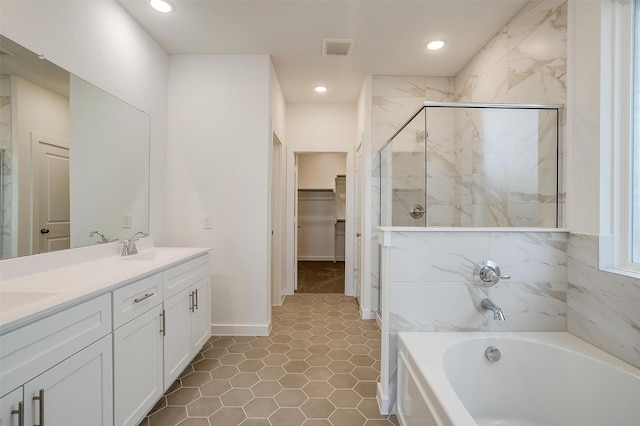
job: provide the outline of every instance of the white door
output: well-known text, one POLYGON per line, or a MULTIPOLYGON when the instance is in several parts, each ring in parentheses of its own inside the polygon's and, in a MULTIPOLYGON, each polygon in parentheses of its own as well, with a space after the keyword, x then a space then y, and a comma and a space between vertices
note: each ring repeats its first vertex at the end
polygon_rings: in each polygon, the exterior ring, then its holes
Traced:
POLYGON ((283 237, 280 231, 281 203, 281 153, 282 145, 274 132, 273 136, 272 155, 271 197, 271 293, 271 301, 272 305, 281 305, 283 289, 282 268, 281 242, 283 237))
POLYGON ((192 355, 197 354, 211 336, 210 291, 209 278, 205 278, 196 283, 190 288, 193 294, 192 299, 193 311, 191 317, 192 349, 192 355))
POLYGON ((192 298, 191 294, 192 288, 189 287, 164 302, 164 318, 163 323, 165 332, 164 339, 164 380, 165 388, 169 387, 178 377, 191 360, 191 318, 192 298))
POLYGON ((34 166, 33 179, 33 215, 34 219, 33 242, 33 254, 42 253, 70 248, 70 206, 69 183, 69 149, 65 147, 56 145, 49 138, 38 135, 32 134, 32 145, 34 166))
POLYGON ((163 380, 163 338, 160 332, 161 322, 160 315, 163 305, 158 305, 117 329, 113 332, 114 348, 114 416, 116 425, 137 425, 153 406, 163 393, 164 389, 163 380))
POLYGON ((20 420, 20 415, 24 416, 24 404, 22 403, 23 399, 23 388, 21 387, 1 398, 0 399, 0 425, 5 426, 17 426, 21 425, 20 420))
POLYGON ((356 235, 354 269, 354 284, 356 297, 360 305, 362 304, 361 296, 362 282, 362 235, 363 197, 362 160, 363 162, 363 144, 361 143, 356 150, 355 173, 355 177, 356 183, 355 188, 356 206, 355 225, 356 235))
POLYGON ((296 153, 294 156, 294 195, 293 193, 294 201, 293 219, 294 237, 294 291, 297 291, 298 285, 298 232, 299 228, 298 221, 298 156, 296 153))
POLYGON ((72 426, 104 426, 113 425, 112 335, 110 334, 67 359, 24 385, 25 409, 25 425, 72 426))

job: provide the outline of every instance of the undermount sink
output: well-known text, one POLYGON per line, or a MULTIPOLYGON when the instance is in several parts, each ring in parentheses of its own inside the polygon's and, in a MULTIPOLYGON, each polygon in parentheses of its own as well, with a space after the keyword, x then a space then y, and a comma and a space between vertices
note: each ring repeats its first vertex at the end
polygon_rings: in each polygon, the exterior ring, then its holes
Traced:
POLYGON ((129 260, 148 261, 152 261, 156 259, 156 253, 154 252, 148 252, 146 253, 140 253, 132 255, 122 257, 122 260, 129 260))
POLYGON ((8 311, 19 308, 26 305, 57 295, 59 293, 37 292, 32 293, 28 292, 0 292, 0 310, 4 311, 8 311))
POLYGON ((137 254, 119 257, 123 260, 130 261, 148 261, 163 260, 174 257, 179 256, 183 253, 193 249, 187 248, 155 248, 149 251, 140 252, 137 254))

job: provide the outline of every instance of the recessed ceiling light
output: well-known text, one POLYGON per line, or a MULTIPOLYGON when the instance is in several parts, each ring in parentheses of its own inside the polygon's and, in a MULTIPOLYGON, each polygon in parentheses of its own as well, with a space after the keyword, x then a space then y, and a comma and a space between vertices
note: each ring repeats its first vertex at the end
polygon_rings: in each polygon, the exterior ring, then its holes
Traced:
POLYGON ((169 1, 165 0, 149 0, 149 4, 156 10, 163 13, 167 13, 172 11, 173 10, 173 6, 169 1))
POLYGON ((323 93, 327 91, 327 87, 323 86, 316 86, 314 89, 315 91, 319 93, 323 93))
POLYGON ((436 39, 431 41, 426 44, 426 48, 429 50, 438 50, 442 48, 443 48, 446 43, 443 39, 436 39))

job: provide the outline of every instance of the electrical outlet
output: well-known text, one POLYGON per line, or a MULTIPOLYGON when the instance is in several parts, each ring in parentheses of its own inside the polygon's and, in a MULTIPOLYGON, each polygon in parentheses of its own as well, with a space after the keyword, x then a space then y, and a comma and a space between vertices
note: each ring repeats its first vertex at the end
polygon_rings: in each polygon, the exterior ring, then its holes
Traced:
POLYGON ((132 216, 130 215, 126 215, 124 216, 123 217, 123 228, 130 229, 132 226, 132 216))
POLYGON ((212 229, 212 217, 210 216, 204 216, 203 219, 203 229, 212 229))

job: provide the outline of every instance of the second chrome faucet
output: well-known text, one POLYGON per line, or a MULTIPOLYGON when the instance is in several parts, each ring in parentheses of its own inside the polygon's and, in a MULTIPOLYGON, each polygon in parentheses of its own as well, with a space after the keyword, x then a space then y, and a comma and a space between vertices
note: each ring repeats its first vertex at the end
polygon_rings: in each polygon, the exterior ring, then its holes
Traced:
POLYGON ((136 241, 141 237, 148 237, 148 234, 142 231, 138 231, 128 240, 123 241, 119 242, 124 246, 120 255, 125 256, 133 255, 138 253, 136 245, 136 241))

